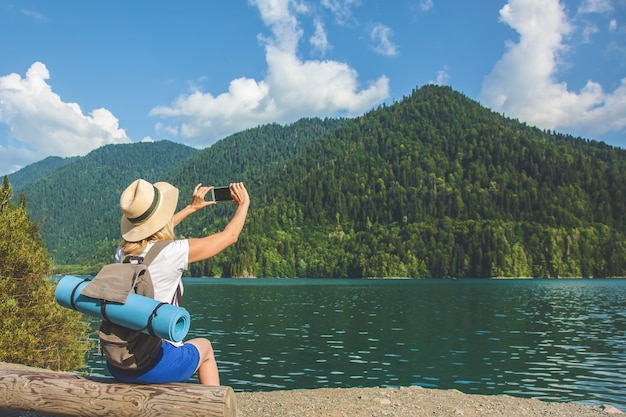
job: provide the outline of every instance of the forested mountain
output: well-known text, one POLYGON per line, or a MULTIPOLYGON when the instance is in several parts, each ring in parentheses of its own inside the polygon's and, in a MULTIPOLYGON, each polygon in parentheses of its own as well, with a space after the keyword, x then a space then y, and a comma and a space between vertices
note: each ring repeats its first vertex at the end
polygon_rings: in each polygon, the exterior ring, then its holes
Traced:
POLYGON ((18 189, 45 176, 66 165, 77 160, 80 157, 71 157, 65 158, 54 156, 50 156, 41 161, 31 164, 12 174, 8 175, 9 182, 14 189, 18 189))
MULTIPOLYGON (((219 185, 237 181, 262 181, 263 176, 287 162, 326 132, 344 122, 336 119, 304 119, 285 127, 273 124, 247 130, 231 136, 201 151, 167 141, 104 146, 49 175, 15 192, 16 196, 25 193, 29 215, 40 223, 41 232, 57 265, 75 264, 92 265, 111 261, 115 247, 119 242, 119 194, 135 178, 143 178, 149 181, 168 181, 181 189, 180 207, 188 204, 195 184, 219 185)), ((210 223, 223 224, 220 214, 226 215, 232 207, 223 204, 206 213, 208 224, 198 225, 198 230, 211 229, 210 223)), ((196 231, 194 222, 186 222, 178 227, 176 233, 193 235, 196 231)))
MULTIPOLYGON (((492 112, 447 87, 425 86, 400 102, 380 108, 346 123, 313 145, 255 192, 258 202, 236 253, 218 266, 233 275, 386 277, 390 276, 457 277, 529 276, 540 277, 575 276, 626 276, 626 151, 603 144, 538 130, 492 112)), ((211 274, 213 265, 207 263, 205 269, 195 270, 195 275, 211 274)))
MULTIPOLYGON (((189 203, 193 188, 198 183, 209 185, 227 185, 232 182, 245 182, 250 190, 251 195, 255 195, 259 186, 265 183, 266 178, 274 178, 275 173, 280 171, 300 153, 325 134, 332 131, 345 122, 345 120, 333 119, 306 118, 285 126, 270 124, 251 129, 232 135, 201 151, 179 166, 168 175, 168 180, 179 187, 181 191, 179 206, 182 207, 189 203)), ((193 216, 178 226, 175 232, 184 236, 198 236, 198 230, 215 230, 222 227, 232 213, 232 204, 221 203, 203 213, 193 216)), ((275 190, 275 192, 282 194, 283 190, 275 190)))
POLYGON ((27 210, 31 218, 39 223, 40 230, 50 252, 57 264, 78 263, 87 265, 102 261, 105 253, 110 254, 119 238, 119 197, 123 189, 136 178, 144 178, 149 181, 161 181, 163 172, 167 172, 196 153, 196 149, 168 141, 162 141, 154 143, 143 143, 112 145, 107 145, 97 149, 85 156, 79 158, 32 183, 15 190, 15 197, 25 194, 27 210))
POLYGON ((274 171, 281 168, 287 163, 291 162, 296 155, 303 151, 312 143, 328 132, 341 125, 346 120, 332 119, 306 118, 286 126, 275 124, 269 124, 246 130, 228 137, 201 151, 169 173, 168 179, 181 188, 182 196, 191 195, 191 190, 199 181, 207 185, 226 185, 231 182, 242 181, 251 181, 260 182, 274 171))
MULTIPOLYGON (((360 117, 346 120, 305 119, 290 126, 269 125, 241 132, 192 155, 182 163, 156 176, 128 172, 129 167, 98 165, 98 169, 63 171, 73 165, 58 170, 49 177, 82 182, 79 187, 58 189, 59 180, 26 193, 29 213, 35 204, 42 204, 37 218, 43 215, 44 237, 58 264, 108 262, 119 233, 119 193, 134 177, 170 181, 181 189, 181 206, 188 203, 194 184, 224 185, 232 181, 245 181, 252 198, 250 216, 238 244, 211 260, 191 265, 192 276, 327 277, 476 277, 511 276, 556 277, 626 276, 626 151, 605 144, 533 128, 495 113, 449 88, 428 85, 392 105, 379 107, 360 117), (111 170, 120 174, 124 179, 93 192, 95 178, 108 176, 111 170), (35 203, 33 194, 49 195, 35 203)), ((199 236, 221 229, 235 210, 229 203, 220 203, 186 219, 175 231, 182 236, 199 236)))

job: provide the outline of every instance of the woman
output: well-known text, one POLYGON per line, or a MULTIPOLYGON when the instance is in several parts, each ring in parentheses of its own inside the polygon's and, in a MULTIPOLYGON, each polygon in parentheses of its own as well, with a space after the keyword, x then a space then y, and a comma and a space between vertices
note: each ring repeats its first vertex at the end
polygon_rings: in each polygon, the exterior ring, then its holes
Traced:
MULTIPOLYGON (((126 255, 144 256, 155 241, 165 240, 173 241, 163 249, 148 267, 154 287, 154 298, 159 301, 177 304, 177 294, 183 295, 182 275, 190 263, 207 259, 219 253, 237 241, 245 222, 250 202, 247 190, 242 183, 230 183, 230 190, 233 201, 237 206, 235 214, 223 231, 202 238, 175 240, 173 228, 191 214, 207 206, 217 204, 213 201, 205 201, 205 196, 214 187, 206 187, 199 184, 195 187, 191 203, 175 214, 179 190, 166 182, 149 183, 141 178, 129 185, 120 197, 120 204, 123 214, 121 221, 121 232, 123 240, 116 255, 118 262, 122 261, 126 255)), ((197 338, 178 344, 164 340, 162 344, 161 353, 147 369, 135 370, 122 370, 108 363, 109 372, 119 380, 132 383, 153 383, 184 382, 197 371, 200 384, 220 386, 219 374, 211 342, 205 338, 197 338)))

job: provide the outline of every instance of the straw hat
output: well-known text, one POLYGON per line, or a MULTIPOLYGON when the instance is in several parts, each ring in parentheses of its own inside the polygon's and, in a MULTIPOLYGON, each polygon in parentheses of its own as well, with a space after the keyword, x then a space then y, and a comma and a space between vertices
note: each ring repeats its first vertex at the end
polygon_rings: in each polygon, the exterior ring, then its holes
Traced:
POLYGON ((121 221, 121 234, 126 241, 133 242, 139 241, 149 237, 166 226, 173 216, 177 205, 179 190, 166 182, 159 182, 152 184, 145 180, 139 178, 129 185, 120 196, 120 204, 123 214, 121 221))

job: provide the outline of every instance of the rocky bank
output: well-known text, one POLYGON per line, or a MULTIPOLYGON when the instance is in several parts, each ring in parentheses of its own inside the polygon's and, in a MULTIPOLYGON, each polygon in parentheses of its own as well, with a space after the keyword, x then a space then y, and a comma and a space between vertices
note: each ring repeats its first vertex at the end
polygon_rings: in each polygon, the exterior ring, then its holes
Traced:
POLYGON ((345 388, 260 392, 236 392, 238 417, 419 417, 423 416, 454 417, 487 417, 491 416, 524 417, 550 416, 555 417, 606 417, 612 414, 623 415, 621 411, 611 406, 600 406, 547 402, 534 399, 520 398, 503 395, 469 395, 456 390, 440 390, 417 387, 405 388, 345 388))

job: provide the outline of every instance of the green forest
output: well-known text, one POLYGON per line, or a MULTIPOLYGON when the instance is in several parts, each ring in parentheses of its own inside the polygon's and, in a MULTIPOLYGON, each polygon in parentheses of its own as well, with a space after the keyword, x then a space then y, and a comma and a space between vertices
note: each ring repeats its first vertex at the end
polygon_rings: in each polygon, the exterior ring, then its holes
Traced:
MULTIPOLYGON (((249 218, 238 243, 215 258, 190 266, 190 276, 267 277, 444 277, 464 278, 507 277, 626 277, 626 151, 596 141, 540 130, 491 111, 448 87, 426 85, 401 100, 352 119, 303 119, 290 125, 267 125, 234 134, 201 151, 169 142, 106 146, 25 183, 18 191, 24 195, 29 214, 39 222, 41 232, 58 269, 95 268, 110 261, 119 239, 119 194, 134 178, 169 181, 181 189, 180 207, 188 204, 194 184, 219 185, 244 180, 253 199, 249 218)), ((230 204, 221 203, 185 220, 176 230, 179 237, 201 236, 221 229, 235 210, 230 204)))

